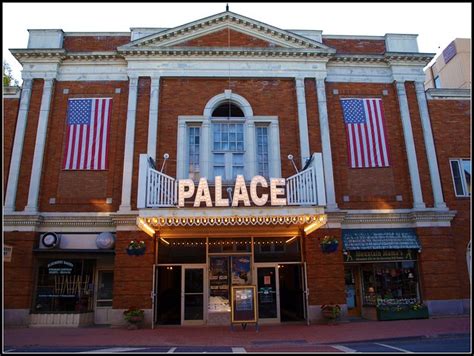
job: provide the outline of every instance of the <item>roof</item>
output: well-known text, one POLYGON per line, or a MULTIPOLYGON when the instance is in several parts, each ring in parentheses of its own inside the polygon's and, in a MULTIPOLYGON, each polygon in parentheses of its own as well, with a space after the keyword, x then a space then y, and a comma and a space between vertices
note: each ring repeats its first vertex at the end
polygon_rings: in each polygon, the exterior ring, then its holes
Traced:
POLYGON ((416 230, 407 228, 405 229, 343 229, 342 232, 344 250, 352 251, 353 250, 366 250, 399 249, 422 249, 415 231, 416 230))

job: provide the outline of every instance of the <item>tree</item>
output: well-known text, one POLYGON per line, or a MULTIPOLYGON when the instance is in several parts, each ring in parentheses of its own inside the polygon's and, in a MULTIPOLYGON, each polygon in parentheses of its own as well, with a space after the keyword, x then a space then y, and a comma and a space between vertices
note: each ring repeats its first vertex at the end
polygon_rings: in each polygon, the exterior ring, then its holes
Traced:
POLYGON ((13 86, 18 85, 18 82, 13 76, 11 67, 9 63, 5 61, 3 61, 3 86, 13 86))

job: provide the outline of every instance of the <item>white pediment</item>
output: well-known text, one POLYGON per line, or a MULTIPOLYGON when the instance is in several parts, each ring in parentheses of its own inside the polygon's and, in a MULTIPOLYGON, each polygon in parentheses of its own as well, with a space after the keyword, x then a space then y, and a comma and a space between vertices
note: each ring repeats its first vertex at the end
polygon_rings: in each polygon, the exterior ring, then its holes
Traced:
POLYGON ((174 47, 186 47, 189 42, 212 34, 227 29, 255 38, 257 40, 267 42, 269 48, 279 48, 334 53, 334 49, 314 40, 260 22, 231 12, 227 11, 180 26, 146 36, 133 41, 126 45, 119 47, 119 50, 144 50, 148 49, 153 50, 174 47))

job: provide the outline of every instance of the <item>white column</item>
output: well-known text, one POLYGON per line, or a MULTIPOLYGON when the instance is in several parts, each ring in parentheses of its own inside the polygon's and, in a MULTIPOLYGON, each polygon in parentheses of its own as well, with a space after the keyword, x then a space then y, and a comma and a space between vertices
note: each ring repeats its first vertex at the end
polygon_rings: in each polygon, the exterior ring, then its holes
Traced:
POLYGON ((159 87, 160 77, 152 77, 151 80, 150 95, 149 118, 148 133, 147 154, 156 162, 157 133, 158 121, 158 114, 159 92, 159 87))
POLYGON ((310 158, 309 138, 308 131, 307 119, 306 104, 305 95, 304 78, 295 78, 297 97, 298 116, 299 132, 300 147, 301 159, 301 168, 305 166, 306 160, 310 158))
POLYGON ((428 161, 431 181, 434 199, 434 204, 435 208, 447 208, 443 198, 442 190, 439 172, 436 153, 428 109, 423 82, 417 81, 415 83, 417 99, 422 123, 423 134, 428 161))
POLYGON ((280 152, 279 125, 278 121, 271 121, 269 129, 269 171, 270 177, 281 177, 281 161, 280 152))
POLYGON ((134 140, 135 138, 135 126, 137 99, 137 93, 138 77, 129 77, 129 91, 128 106, 126 128, 123 175, 122 186, 122 198, 121 205, 119 209, 121 211, 131 211, 131 191, 133 167, 134 140))
MULTIPOLYGON (((212 142, 211 123, 210 119, 205 119, 202 123, 200 131, 200 177, 205 177, 211 180, 214 178, 211 178, 211 174, 212 166, 211 168, 212 150, 212 142)), ((188 149, 187 144, 184 149, 188 149)), ((183 162, 187 161, 184 157, 183 162)))
POLYGON ((327 209, 331 210, 338 209, 336 201, 333 170, 331 145, 330 140, 330 135, 327 108, 327 102, 325 88, 325 83, 324 79, 316 78, 316 86, 318 105, 321 138, 325 184, 327 209))
POLYGON ((41 178, 47 130, 53 86, 53 79, 45 79, 44 82, 43 91, 40 109, 37 131, 31 174, 27 206, 25 208, 25 212, 36 213, 38 210, 38 200, 41 178))
POLYGON ((405 82, 397 82, 396 84, 399 101, 401 117, 407 154, 410 177, 412 187, 413 201, 415 209, 422 209, 426 207, 423 200, 420 180, 415 147, 415 145, 412 130, 411 121, 405 87, 405 82))
POLYGON ((15 133, 14 141, 10 163, 10 167, 5 198, 5 205, 4 209, 5 213, 12 212, 15 210, 15 204, 21 161, 25 133, 26 129, 32 85, 32 79, 24 79, 23 84, 15 133))
POLYGON ((250 180, 257 172, 257 164, 256 157, 257 159, 256 148, 256 137, 255 133, 256 129, 254 121, 250 117, 247 121, 246 127, 245 156, 245 168, 244 172, 246 180, 250 180))
MULTIPOLYGON (((188 173, 186 170, 186 159, 187 139, 186 124, 184 120, 178 120, 177 144, 177 158, 176 156, 177 162, 177 179, 184 179, 188 178, 188 173)), ((203 151, 203 147, 200 147, 200 166, 202 163, 202 158, 201 156, 203 151)))

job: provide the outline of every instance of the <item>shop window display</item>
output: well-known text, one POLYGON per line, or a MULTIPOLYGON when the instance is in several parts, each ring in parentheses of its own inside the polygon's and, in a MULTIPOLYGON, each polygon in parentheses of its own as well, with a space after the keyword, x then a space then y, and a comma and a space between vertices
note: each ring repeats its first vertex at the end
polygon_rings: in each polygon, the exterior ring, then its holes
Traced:
POLYGON ((363 283, 364 306, 376 306, 378 301, 382 300, 392 300, 413 299, 419 301, 418 284, 416 262, 412 261, 406 261, 402 262, 398 262, 371 264, 361 268, 363 283))
POLYGON ((95 264, 95 260, 90 260, 68 259, 66 260, 59 259, 55 260, 39 260, 38 273, 35 302, 33 309, 33 313, 48 313, 52 312, 77 313, 90 312, 93 308, 93 273, 95 264))

